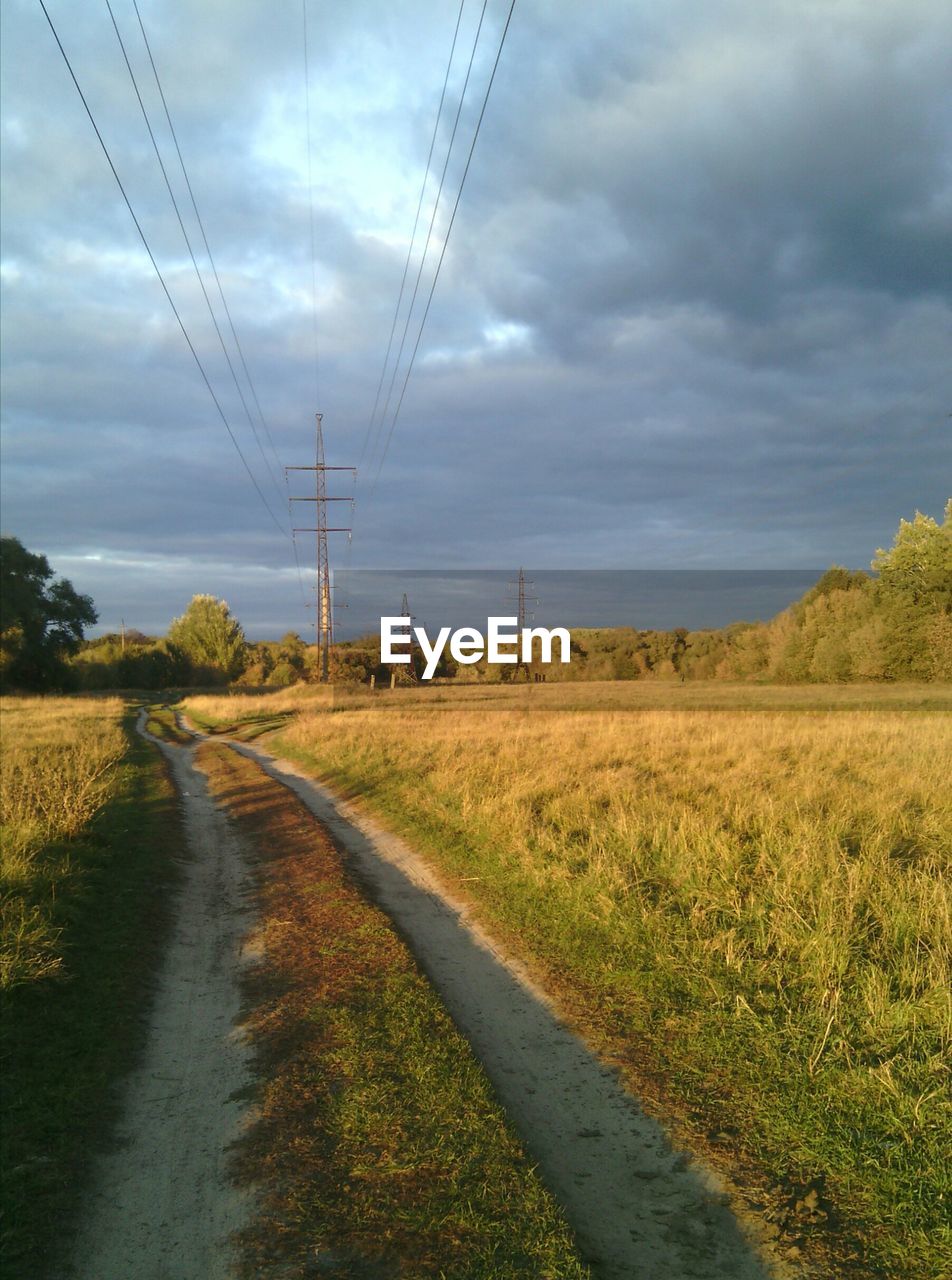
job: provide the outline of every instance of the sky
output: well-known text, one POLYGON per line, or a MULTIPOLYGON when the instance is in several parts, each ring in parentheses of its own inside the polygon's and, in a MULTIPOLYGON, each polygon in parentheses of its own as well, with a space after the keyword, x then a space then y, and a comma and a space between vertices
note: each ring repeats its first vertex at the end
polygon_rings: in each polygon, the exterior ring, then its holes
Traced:
POLYGON ((48 10, 225 419, 217 411, 138 234, 37 0, 5 0, 2 15, 2 527, 95 599, 102 631, 125 625, 160 634, 198 591, 226 598, 252 638, 308 631, 315 548, 307 535, 289 539, 287 493, 306 494, 306 472, 285 480, 282 467, 314 461, 314 412, 322 412, 328 464, 359 467, 330 477, 329 492, 357 497, 330 509, 354 534, 331 536, 331 563, 360 569, 785 570, 868 563, 917 509, 939 518, 952 485, 952 35, 947 0, 600 0, 516 0, 399 417, 393 417, 509 10, 509 0, 487 0, 453 147, 446 157, 483 0, 465 0, 408 278, 411 288, 444 164, 447 176, 387 416, 381 417, 410 294, 406 292, 387 369, 383 369, 459 10, 455 0, 362 0, 307 8, 307 80, 301 0, 140 0, 139 9, 252 386, 246 382, 177 160, 131 0, 110 1, 248 410, 229 371, 146 129, 106 3, 47 0, 48 10))

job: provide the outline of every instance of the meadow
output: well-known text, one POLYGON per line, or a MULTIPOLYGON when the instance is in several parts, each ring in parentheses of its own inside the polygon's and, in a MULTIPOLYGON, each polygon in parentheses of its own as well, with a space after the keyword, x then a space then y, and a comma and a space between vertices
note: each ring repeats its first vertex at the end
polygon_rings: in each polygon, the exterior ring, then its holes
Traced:
POLYGON ((205 723, 280 726, 272 748, 300 761, 416 842, 493 927, 557 990, 568 1011, 650 1102, 675 1118, 696 1143, 758 1170, 772 1189, 771 1212, 790 1240, 826 1232, 840 1263, 864 1274, 941 1276, 952 1266, 947 1216, 952 1030, 952 899, 948 863, 952 842, 952 690, 943 685, 746 686, 625 684, 408 689, 374 695, 297 688, 262 697, 192 698, 188 710, 205 723))
POLYGON ((0 864, 0 1060, 5 1089, 0 1148, 0 1261, 4 1276, 34 1279, 56 1262, 69 1233, 90 1156, 107 1136, 116 1098, 115 1087, 143 1035, 142 1011, 167 924, 167 901, 182 837, 171 785, 157 756, 132 732, 133 709, 120 698, 7 697, 0 700, 3 736, 0 782, 2 853, 0 864))
POLYGON ((0 986, 9 987, 55 972, 62 967, 61 930, 54 922, 56 896, 69 896, 72 883, 83 875, 82 867, 68 843, 80 833, 118 785, 117 765, 128 745, 121 728, 123 704, 118 698, 95 702, 85 699, 4 698, 0 704, 5 742, 0 764, 2 926, 0 930, 0 986))

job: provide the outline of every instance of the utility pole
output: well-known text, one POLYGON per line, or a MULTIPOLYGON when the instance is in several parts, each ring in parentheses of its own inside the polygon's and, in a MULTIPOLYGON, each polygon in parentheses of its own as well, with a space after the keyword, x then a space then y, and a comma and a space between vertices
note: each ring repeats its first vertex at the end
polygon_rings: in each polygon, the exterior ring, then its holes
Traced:
POLYGON ((517 629, 520 637, 519 644, 519 658, 517 669, 524 670, 527 682, 530 678, 529 663, 522 661, 522 654, 521 635, 522 631, 533 618, 533 614, 527 611, 527 605, 540 603, 534 594, 527 593, 527 587, 532 588, 535 584, 530 580, 525 579, 524 569, 520 567, 517 581, 506 583, 511 587, 517 587, 517 629))
POLYGON ((412 625, 415 619, 410 610, 407 593, 403 592, 400 616, 407 618, 411 638, 410 641, 410 660, 408 674, 411 681, 417 683, 417 675, 414 663, 413 654, 413 636, 412 625))
POLYGON ((353 510, 354 495, 340 497, 326 495, 326 472, 331 471, 348 471, 356 478, 356 468, 345 466, 326 466, 324 459, 324 448, 321 412, 316 414, 315 462, 313 466, 294 466, 285 468, 286 472, 297 471, 313 472, 315 480, 315 492, 313 496, 291 496, 288 502, 315 502, 315 525, 308 527, 292 527, 292 537, 299 533, 316 533, 317 575, 317 621, 316 625, 320 662, 321 682, 329 682, 329 653, 333 638, 333 609, 331 576, 328 548, 328 533, 352 533, 351 527, 333 526, 328 525, 327 506, 328 502, 349 502, 353 510))

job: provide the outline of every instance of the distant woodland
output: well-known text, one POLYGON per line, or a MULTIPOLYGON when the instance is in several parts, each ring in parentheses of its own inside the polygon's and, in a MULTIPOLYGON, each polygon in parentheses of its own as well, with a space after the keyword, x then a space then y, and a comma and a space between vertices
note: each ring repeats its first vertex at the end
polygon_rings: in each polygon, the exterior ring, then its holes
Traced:
MULTIPOLYGON (((740 622, 715 630, 578 629, 572 631, 572 662, 566 667, 554 665, 533 672, 552 680, 718 679, 732 681, 815 682, 952 679, 952 499, 941 523, 919 513, 910 521, 902 520, 891 549, 877 551, 869 573, 832 566, 801 599, 768 622, 740 622)), ((377 666, 379 651, 373 639, 340 648, 335 656, 339 673, 365 680, 377 666)), ((450 659, 438 674, 476 681, 523 677, 511 667, 495 667, 483 662, 457 669, 450 659)))
MULTIPOLYGON (((952 499, 940 523, 922 513, 901 521, 891 549, 877 551, 868 573, 832 566, 804 596, 768 622, 737 622, 723 629, 655 631, 632 627, 572 630, 572 663, 545 667, 546 680, 700 680, 815 682, 952 679, 952 499)), ((138 689, 149 690, 216 685, 281 686, 317 677, 316 649, 291 632, 278 641, 249 642, 224 601, 197 595, 161 638, 131 630, 87 641, 83 632, 97 620, 94 604, 63 579, 55 579, 46 558, 28 552, 16 538, 3 537, 0 564, 0 682, 5 691, 138 689)), ((377 637, 336 645, 331 655, 331 679, 355 683, 389 676, 389 668, 380 667, 377 637)), ((517 669, 480 663, 462 668, 446 658, 436 676, 474 681, 525 678, 517 669)), ((397 669, 400 680, 406 680, 406 667, 397 669)))
POLYGON ((892 549, 877 552, 870 574, 832 566, 804 596, 769 622, 738 622, 720 630, 655 632, 634 630, 574 631, 573 638, 580 650, 576 678, 668 678, 819 682, 858 680, 952 680, 952 501, 948 502, 943 524, 917 513, 912 521, 901 521, 892 549))

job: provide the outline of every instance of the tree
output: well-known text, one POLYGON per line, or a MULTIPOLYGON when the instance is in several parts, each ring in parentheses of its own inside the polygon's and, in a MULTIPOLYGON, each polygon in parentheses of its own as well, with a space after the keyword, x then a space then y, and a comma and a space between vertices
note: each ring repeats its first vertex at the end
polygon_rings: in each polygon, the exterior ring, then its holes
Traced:
POLYGON ((805 608, 819 599, 835 592, 844 592, 867 589, 870 584, 869 575, 862 571, 851 571, 841 566, 833 565, 825 571, 815 585, 807 591, 800 601, 794 606, 794 612, 801 616, 805 608))
POLYGON ((185 613, 171 623, 168 634, 169 643, 184 653, 195 666, 210 668, 223 674, 228 679, 235 679, 244 669, 248 645, 240 624, 232 615, 226 602, 209 595, 196 595, 192 599, 185 613))
POLYGON ((944 613, 936 616, 928 632, 928 638, 930 646, 931 678, 939 680, 952 680, 952 614, 944 613))
POLYGON ((769 635, 766 627, 759 623, 734 623, 726 629, 728 644, 726 655, 717 670, 717 675, 722 678, 747 680, 761 675, 766 671, 769 651, 769 635))
POLYGON ((932 644, 937 620, 952 614, 952 503, 946 503, 944 523, 940 525, 932 518, 917 512, 911 521, 902 520, 890 551, 878 550, 872 566, 879 574, 877 590, 887 628, 885 645, 889 675, 895 678, 931 678, 933 674, 932 644))
POLYGON ((924 606, 933 612, 952 610, 952 498, 945 505, 944 522, 940 525, 932 518, 917 511, 912 521, 901 520, 892 548, 888 551, 878 550, 871 566, 879 573, 880 586, 888 596, 907 598, 912 603, 924 606))
POLYGON ((287 632, 281 640, 278 647, 278 662, 289 665, 293 669, 295 678, 304 672, 306 656, 306 646, 298 634, 294 632, 287 632))
POLYGON ((70 681, 65 658, 78 650, 83 640, 84 628, 95 623, 98 616, 91 597, 76 592, 69 580, 56 578, 45 556, 30 553, 15 536, 3 536, 0 540, 0 682, 5 686, 36 690, 61 687, 70 681))
POLYGON ((379 670, 379 645, 374 647, 372 643, 336 645, 330 649, 330 670, 331 678, 334 683, 368 683, 371 675, 379 670))

